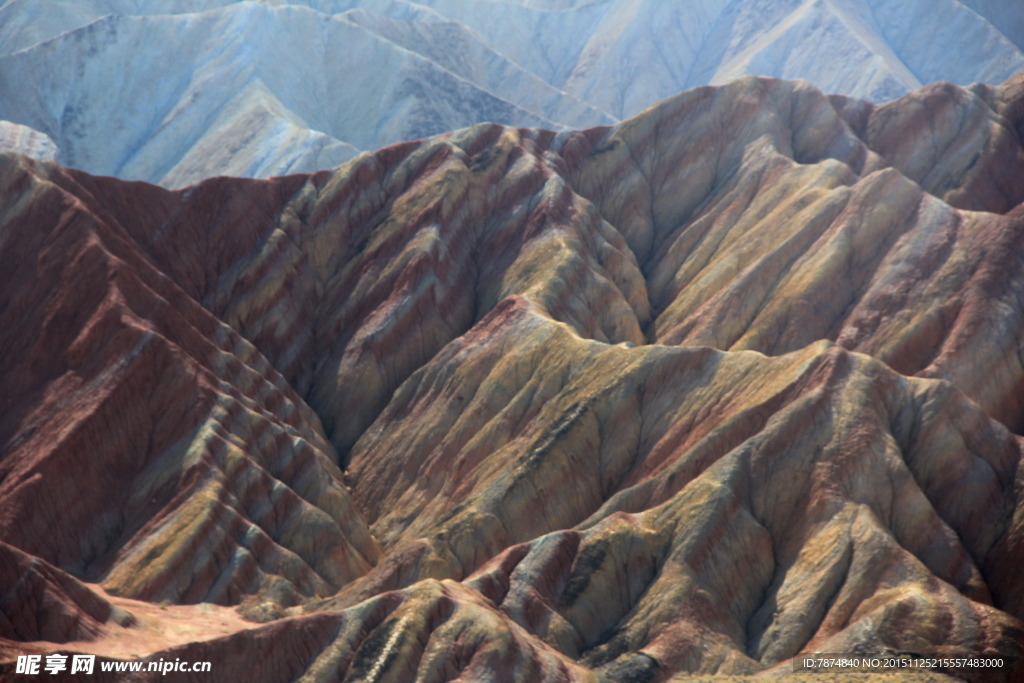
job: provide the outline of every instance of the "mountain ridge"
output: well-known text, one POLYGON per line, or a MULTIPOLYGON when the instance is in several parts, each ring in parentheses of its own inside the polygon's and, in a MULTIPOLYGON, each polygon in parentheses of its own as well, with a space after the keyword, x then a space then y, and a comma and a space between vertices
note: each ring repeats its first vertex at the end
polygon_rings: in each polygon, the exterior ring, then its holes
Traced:
POLYGON ((681 90, 707 84, 722 84, 747 73, 810 81, 822 90, 881 103, 932 81, 999 83, 1024 68, 1024 52, 1005 35, 1024 15, 975 1, 983 16, 956 0, 902 3, 855 0, 789 0, 755 4, 715 0, 675 7, 643 0, 567 5, 560 9, 473 0, 335 0, 296 2, 217 1, 158 3, 93 0, 85 4, 43 0, 15 0, 0 7, 0 96, 0 117, 49 135, 61 150, 63 163, 93 172, 181 187, 212 175, 268 176, 337 166, 358 151, 431 135, 487 120, 507 125, 565 130, 616 123, 681 90), (129 79, 110 92, 110 68, 134 63, 129 79), (184 40, 192 57, 184 64, 161 46, 178 45, 184 40), (26 99, 23 82, 46 84, 26 99), (224 46, 210 43, 210 36, 231 36, 224 46), (263 86, 246 85, 255 76, 263 86), (61 73, 82 74, 68 81, 61 73))
POLYGON ((1024 593, 1016 573, 1024 546, 1021 314, 1023 173, 1024 77, 996 87, 932 84, 881 107, 823 93, 806 83, 751 77, 681 93, 618 125, 562 132, 484 124, 359 155, 336 170, 261 180, 216 177, 181 191, 101 177, 12 154, 0 154, 0 294, 0 444, 0 546, 27 580, 0 598, 21 625, 38 603, 53 606, 38 626, 0 631, 5 653, 31 652, 45 633, 92 640, 89 648, 140 628, 104 601, 87 600, 83 582, 97 582, 113 598, 229 605, 264 625, 144 653, 149 657, 213 659, 221 673, 271 680, 437 679, 666 680, 691 674, 783 673, 802 652, 908 651, 1005 658, 1000 671, 947 670, 963 680, 1020 680, 1024 593), (990 178, 1010 179, 993 193, 990 178))

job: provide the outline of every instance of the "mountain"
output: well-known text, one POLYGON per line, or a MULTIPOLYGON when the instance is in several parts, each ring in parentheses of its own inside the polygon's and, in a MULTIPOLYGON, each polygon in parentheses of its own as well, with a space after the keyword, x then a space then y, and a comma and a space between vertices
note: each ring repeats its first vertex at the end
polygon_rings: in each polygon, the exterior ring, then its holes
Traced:
POLYGON ((28 127, 6 121, 0 121, 0 150, 15 152, 26 155, 35 159, 46 161, 53 161, 57 159, 59 151, 51 139, 46 135, 28 127))
POLYGON ((1024 675, 1024 487, 1021 335, 1024 331, 1024 76, 996 86, 929 85, 884 105, 823 93, 806 82, 749 77, 681 93, 618 125, 562 132, 484 124, 359 155, 335 170, 269 179, 213 178, 181 191, 93 175, 10 153, 0 154, 0 576, 0 649, 7 654, 60 651, 212 662, 223 680, 436 680, 669 681, 691 674, 786 673, 803 653, 914 653, 1003 659, 1002 668, 943 667, 967 681, 1020 681, 1024 675))
POLYGON ((334 167, 365 150, 487 121, 513 126, 568 130, 615 123, 689 87, 724 83, 746 74, 808 80, 823 91, 882 103, 933 81, 998 84, 1024 68, 1020 26, 1024 26, 1024 5, 971 0, 703 0, 679 4, 652 0, 609 0, 598 2, 491 2, 480 0, 335 0, 232 2, 223 0, 9 0, 0 7, 0 117, 49 135, 61 151, 61 163, 94 173, 181 187, 215 175, 262 177, 334 167))

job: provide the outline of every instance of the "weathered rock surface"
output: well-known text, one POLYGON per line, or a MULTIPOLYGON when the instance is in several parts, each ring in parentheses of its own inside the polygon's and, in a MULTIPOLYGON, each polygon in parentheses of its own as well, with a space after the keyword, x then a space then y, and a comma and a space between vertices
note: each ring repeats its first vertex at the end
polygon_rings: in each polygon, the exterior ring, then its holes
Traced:
POLYGON ((620 121, 686 88, 723 83, 747 74, 807 80, 824 91, 883 103, 933 81, 998 84, 1024 68, 1024 6, 1013 0, 695 0, 682 3, 647 0, 524 2, 455 0, 8 0, 0 4, 0 116, 48 134, 62 148, 62 163, 91 172, 181 187, 215 175, 269 176, 331 168, 364 150, 486 121, 515 126, 572 129, 620 121))
POLYGON ((56 161, 60 152, 51 139, 46 135, 25 126, 12 123, 8 121, 0 121, 0 150, 19 153, 43 161, 56 161))
MULTIPOLYGON (((1003 569, 1021 550, 1020 528, 1006 527, 1006 511, 1018 509, 1020 443, 946 384, 901 378, 878 362, 823 343, 773 360, 752 352, 724 354, 709 349, 607 346, 582 339, 512 299, 409 380, 353 452, 356 497, 385 547, 402 548, 429 538, 429 554, 401 566, 400 583, 424 576, 464 576, 509 545, 540 537, 527 551, 509 550, 505 568, 482 584, 508 590, 491 598, 548 642, 594 666, 621 667, 644 652, 662 670, 751 672, 791 657, 803 649, 850 652, 882 643, 897 650, 1012 650, 1019 640, 1019 623, 987 606, 993 604, 1018 616, 1023 608, 1016 570, 1003 569), (989 425, 983 433, 966 426, 979 420, 989 425), (455 424, 445 420, 468 401, 455 424)), ((377 579, 385 564, 337 597, 377 579)))
MULTIPOLYGON (((25 553, 5 543, 0 543, 0 585, 4 586, 0 599, 0 641, 46 641, 59 643, 93 639, 101 632, 102 626, 114 613, 114 608, 73 577, 34 556, 25 553)), ((127 615, 121 615, 121 621, 127 621, 127 615)))
POLYGON ((1024 428, 1021 389, 1024 370, 1015 338, 996 329, 1021 330, 1021 242, 1024 166, 1023 127, 1024 80, 1016 78, 1000 89, 976 92, 935 84, 877 109, 832 98, 832 106, 812 90, 763 81, 689 92, 622 126, 611 135, 578 134, 564 146, 563 156, 602 154, 602 162, 581 161, 573 183, 627 239, 646 273, 654 319, 647 332, 650 341, 783 353, 824 338, 878 357, 903 374, 947 378, 1018 434, 1024 428))
MULTIPOLYGON (((688 674, 784 674, 801 652, 905 652, 1001 656, 1012 664, 999 671, 951 671, 967 681, 1020 680, 1024 673, 1024 502, 1022 364, 1024 261, 1021 257, 1024 79, 993 87, 929 86, 883 106, 823 94, 806 83, 749 78, 683 93, 618 126, 560 133, 487 124, 358 156, 335 171, 260 181, 219 177, 179 191, 89 175, 9 154, 0 156, 0 535, 12 558, 38 557, 55 625, 71 640, 105 635, 79 580, 100 582, 112 594, 183 603, 220 601, 267 625, 144 655, 214 661, 239 680, 440 680, 667 681, 688 674)), ((41 594, 36 586, 4 594, 15 616, 41 594)), ((24 628, 6 639, 40 640, 24 628)))
POLYGON ((330 593, 374 564, 378 550, 350 501, 318 419, 254 347, 205 310, 147 260, 131 237, 101 210, 88 207, 88 193, 54 166, 41 166, 15 155, 2 155, 3 245, 0 257, 0 327, 2 334, 0 441, 0 536, 5 542, 85 579, 102 581, 111 592, 154 600, 234 602, 253 592, 268 592, 287 602, 330 593), (87 201, 47 178, 57 176, 87 201))

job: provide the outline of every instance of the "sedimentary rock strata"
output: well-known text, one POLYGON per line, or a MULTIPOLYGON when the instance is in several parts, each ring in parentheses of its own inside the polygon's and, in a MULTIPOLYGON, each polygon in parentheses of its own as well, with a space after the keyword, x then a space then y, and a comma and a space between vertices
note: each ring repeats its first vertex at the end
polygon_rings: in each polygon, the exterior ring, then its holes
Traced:
POLYGON ((376 561, 377 546, 356 515, 349 514, 351 504, 331 447, 323 438, 318 419, 254 347, 204 309, 148 261, 135 241, 116 224, 41 174, 23 157, 4 155, 3 313, 3 458, 0 473, 0 532, 5 542, 88 580, 101 575, 112 592, 155 600, 233 602, 256 590, 269 590, 293 601, 299 596, 327 595, 367 570, 376 561))
POLYGON ((998 655, 1013 663, 998 672, 953 671, 967 680, 1020 680, 1024 639, 1024 496, 1021 334, 1024 79, 995 87, 929 86, 883 106, 822 93, 805 83, 750 78, 680 94, 619 125, 564 133, 487 124, 360 155, 335 171, 262 180, 216 178, 180 191, 92 176, 12 154, 0 156, 0 569, 18 581, 2 595, 4 652, 91 640, 93 648, 132 618, 88 587, 98 583, 111 595, 184 604, 218 601, 262 625, 145 654, 221 662, 222 671, 250 680, 668 680, 691 673, 784 673, 801 652, 893 652, 998 655), (246 661, 254 646, 268 656, 246 661))

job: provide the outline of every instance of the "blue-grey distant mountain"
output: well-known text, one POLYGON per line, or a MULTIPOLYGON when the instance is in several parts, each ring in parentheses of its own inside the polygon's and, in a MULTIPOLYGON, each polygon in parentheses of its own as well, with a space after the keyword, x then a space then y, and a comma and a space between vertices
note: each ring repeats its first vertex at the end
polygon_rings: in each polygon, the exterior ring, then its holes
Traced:
POLYGON ((823 90, 881 102, 933 81, 998 83, 1024 69, 1024 3, 983 0, 702 0, 683 3, 660 0, 418 0, 273 0, 238 2, 223 0, 9 0, 0 7, 0 117, 45 133, 59 147, 61 163, 96 173, 181 186, 212 175, 266 176, 336 166, 361 151, 486 120, 512 125, 561 129, 613 123, 685 88, 726 82, 745 73, 808 80, 823 90))

